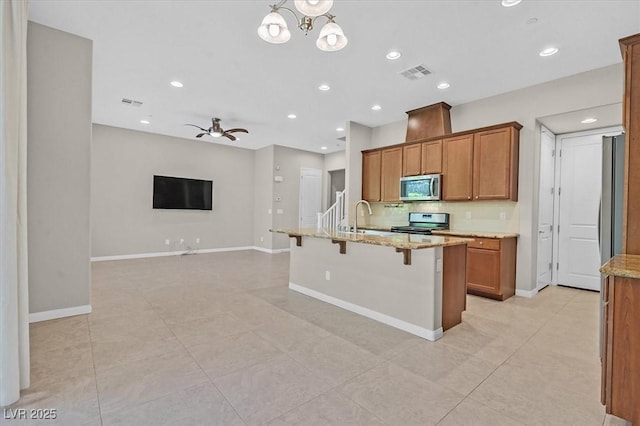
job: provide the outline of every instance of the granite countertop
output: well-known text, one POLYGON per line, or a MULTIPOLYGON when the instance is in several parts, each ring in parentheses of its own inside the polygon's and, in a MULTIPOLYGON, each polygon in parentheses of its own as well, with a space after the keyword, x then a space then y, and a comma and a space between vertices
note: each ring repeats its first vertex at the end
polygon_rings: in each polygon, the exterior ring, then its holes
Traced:
POLYGON ((480 232, 471 231, 445 230, 440 231, 433 231, 433 235, 454 236, 466 237, 473 238, 492 238, 499 239, 512 238, 516 238, 520 235, 516 233, 505 233, 489 231, 478 231, 480 232))
POLYGON ((607 275, 638 279, 640 279, 640 255, 632 255, 620 254, 622 255, 617 255, 612 258, 600 268, 600 272, 607 275))
POLYGON ((292 236, 304 236, 317 238, 330 239, 334 241, 341 241, 377 245, 391 247, 402 249, 421 249, 444 246, 449 246, 465 244, 474 240, 471 239, 446 236, 424 235, 414 235, 402 233, 395 233, 392 235, 384 235, 358 234, 339 231, 318 230, 314 228, 302 229, 272 229, 271 232, 282 233, 292 236))
POLYGON ((359 224, 358 229, 366 229, 373 230, 390 232, 391 226, 386 225, 360 225, 359 224))

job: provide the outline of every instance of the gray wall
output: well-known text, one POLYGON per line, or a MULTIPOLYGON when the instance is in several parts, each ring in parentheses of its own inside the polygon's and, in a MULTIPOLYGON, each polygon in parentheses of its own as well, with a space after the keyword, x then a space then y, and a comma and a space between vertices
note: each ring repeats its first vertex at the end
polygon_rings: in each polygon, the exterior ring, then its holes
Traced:
POLYGON ((274 163, 274 146, 272 145, 255 151, 254 180, 254 189, 255 193, 254 204, 254 246, 271 250, 273 247, 273 234, 269 231, 272 227, 273 223, 272 217, 273 213, 274 163))
POLYGON ((28 70, 28 140, 27 159, 28 167, 27 200, 28 204, 29 312, 34 313, 90 305, 90 184, 92 41, 31 22, 28 28, 27 52, 28 70))
MULTIPOLYGON (((300 173, 301 168, 311 168, 323 171, 324 155, 296 149, 280 146, 274 146, 274 162, 273 173, 283 177, 283 182, 274 182, 274 193, 273 198, 280 196, 282 200, 278 202, 274 201, 273 210, 273 228, 297 228, 299 223, 298 215, 299 209, 300 173), (282 209, 284 214, 277 214, 277 209, 282 209), (280 170, 276 170, 279 166, 280 170)), ((274 234, 273 249, 284 249, 289 248, 289 239, 287 235, 281 234, 274 234)))
POLYGON ((91 158, 91 178, 92 256, 96 257, 180 251, 190 248, 209 249, 253 246, 254 196, 254 151, 199 141, 171 137, 95 124, 93 128, 93 146, 91 158), (213 211, 182 210, 160 210, 152 208, 153 174, 211 180, 214 188, 213 211), (170 239, 170 246, 165 245, 166 239, 170 239))
MULTIPOLYGON (((524 126, 520 133, 519 190, 518 208, 519 214, 519 230, 517 268, 517 288, 526 291, 533 290, 536 286, 538 199, 539 175, 540 128, 537 118, 599 106, 621 103, 623 88, 623 64, 617 64, 488 98, 456 106, 451 109, 452 131, 456 132, 511 121, 517 121, 524 126)), ((371 130, 370 144, 366 144, 366 132, 359 130, 353 144, 347 139, 351 167, 361 161, 360 150, 394 144, 404 140, 406 129, 406 119, 371 130)), ((349 188, 359 188, 361 180, 361 172, 348 172, 349 188)))
MULTIPOLYGON (((371 148, 372 138, 372 128, 353 122, 347 122, 346 155, 346 177, 347 201, 350 206, 348 218, 352 218, 354 213, 351 210, 357 201, 362 198, 362 156, 361 151, 366 150, 371 148)), ((348 223, 352 223, 350 219, 348 223)))

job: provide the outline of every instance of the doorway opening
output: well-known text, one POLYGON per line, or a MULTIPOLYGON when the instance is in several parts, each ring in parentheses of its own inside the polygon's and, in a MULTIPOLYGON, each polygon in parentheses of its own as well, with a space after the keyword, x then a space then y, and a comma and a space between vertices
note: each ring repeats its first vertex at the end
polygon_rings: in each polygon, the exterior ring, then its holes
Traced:
POLYGON ((345 169, 339 169, 337 170, 329 171, 328 182, 328 193, 327 206, 332 206, 336 201, 336 193, 344 191, 345 187, 345 169))
POLYGON ((540 181, 538 225, 538 236, 537 289, 540 290, 550 284, 559 285, 595 291, 600 291, 601 279, 599 268, 602 263, 600 234, 602 215, 601 207, 602 199, 606 199, 611 190, 610 186, 603 186, 603 140, 607 137, 621 133, 622 129, 618 127, 606 128, 556 135, 543 127, 541 132, 540 181))

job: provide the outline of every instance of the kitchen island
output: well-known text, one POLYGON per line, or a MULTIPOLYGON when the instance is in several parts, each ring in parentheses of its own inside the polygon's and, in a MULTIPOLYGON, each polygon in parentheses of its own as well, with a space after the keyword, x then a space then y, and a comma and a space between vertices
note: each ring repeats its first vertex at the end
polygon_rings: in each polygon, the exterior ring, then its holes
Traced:
POLYGON ((426 339, 434 341, 442 336, 443 331, 461 322, 461 314, 466 308, 466 244, 473 239, 455 237, 377 232, 357 233, 311 229, 273 229, 272 232, 288 234, 291 238, 289 289, 296 291, 403 330, 426 339))

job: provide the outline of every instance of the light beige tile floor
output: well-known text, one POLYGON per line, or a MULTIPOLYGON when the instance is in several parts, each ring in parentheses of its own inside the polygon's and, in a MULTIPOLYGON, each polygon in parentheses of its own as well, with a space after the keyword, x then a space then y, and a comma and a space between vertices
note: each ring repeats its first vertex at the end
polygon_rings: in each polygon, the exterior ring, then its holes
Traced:
MULTIPOLYGON (((431 342, 288 290, 288 254, 271 255, 253 251, 92 263, 92 314, 31 324, 32 386, 12 408, 56 408, 57 420, 32 422, 41 425, 297 425, 624 425, 625 421, 606 415, 599 402, 600 372, 598 353, 598 293, 550 286, 533 299, 514 297, 502 303, 469 295, 463 323, 447 331, 439 342, 431 342)), ((0 419, 0 423, 26 425, 31 422, 0 419)))

